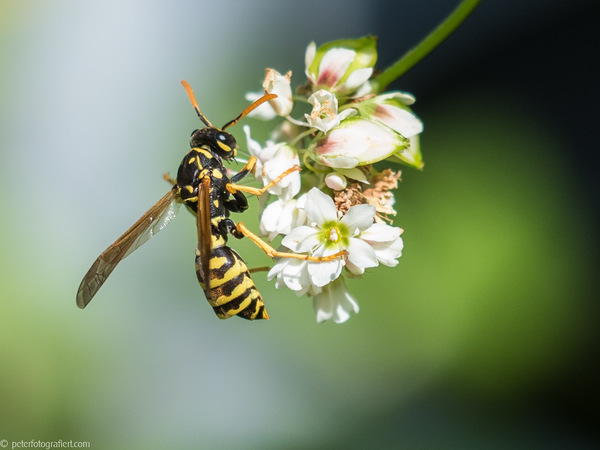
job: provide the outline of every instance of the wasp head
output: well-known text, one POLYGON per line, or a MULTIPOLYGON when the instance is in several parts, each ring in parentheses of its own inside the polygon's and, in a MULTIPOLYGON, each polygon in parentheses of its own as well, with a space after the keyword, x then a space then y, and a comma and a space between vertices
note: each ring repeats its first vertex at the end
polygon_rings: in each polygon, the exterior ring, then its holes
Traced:
POLYGON ((234 137, 226 131, 213 127, 207 127, 201 129, 195 130, 190 137, 190 144, 191 148, 196 148, 203 147, 208 149, 224 159, 229 160, 236 157, 238 145, 234 137))

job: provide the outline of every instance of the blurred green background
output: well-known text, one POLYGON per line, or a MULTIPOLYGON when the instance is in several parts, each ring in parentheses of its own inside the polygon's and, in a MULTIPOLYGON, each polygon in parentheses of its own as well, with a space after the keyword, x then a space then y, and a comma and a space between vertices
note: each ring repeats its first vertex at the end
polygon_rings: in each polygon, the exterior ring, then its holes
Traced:
MULTIPOLYGON (((407 169, 397 193, 397 225, 404 228, 405 250, 397 268, 382 267, 348 284, 362 309, 345 324, 316 324, 310 300, 275 290, 262 273, 255 276, 272 319, 263 323, 216 319, 204 298, 193 271, 194 220, 183 211, 172 225, 122 264, 85 312, 75 306, 75 290, 94 258, 168 190, 161 174, 175 171, 188 146, 189 133, 199 125, 178 80, 188 79, 203 110, 214 124, 226 123, 246 106, 243 93, 259 89, 265 67, 294 72, 293 85, 302 84, 304 51, 308 43, 373 34, 379 36, 380 68, 390 64, 440 22, 458 1, 262 1, 84 2, 62 0, 0 2, 0 204, 3 217, 0 221, 0 440, 89 441, 92 448, 129 449, 178 448, 593 448, 598 438, 594 428, 598 386, 597 221, 597 126, 598 112, 597 23, 600 16, 597 1, 485 2, 442 47, 391 87, 416 94, 415 112, 426 122, 422 142, 426 165, 423 173, 407 169)), ((269 263, 250 243, 233 243, 251 266, 269 263)))

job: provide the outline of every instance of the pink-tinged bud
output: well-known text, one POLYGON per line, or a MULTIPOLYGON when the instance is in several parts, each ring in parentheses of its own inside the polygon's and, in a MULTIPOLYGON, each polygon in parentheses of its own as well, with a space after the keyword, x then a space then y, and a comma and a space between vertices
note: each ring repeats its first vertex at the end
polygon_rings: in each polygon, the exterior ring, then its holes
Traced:
POLYGON ((382 160, 397 152, 401 151, 407 146, 408 141, 393 130, 374 120, 361 117, 351 117, 341 122, 341 124, 322 137, 316 139, 310 149, 312 157, 320 163, 333 168, 349 168, 372 163, 382 160))
POLYGON ((362 115, 373 119, 380 122, 403 136, 408 141, 406 146, 399 152, 394 155, 394 158, 409 166, 422 169, 423 162, 419 144, 419 135, 424 129, 423 124, 407 105, 414 103, 414 98, 410 94, 398 92, 393 92, 386 94, 377 96, 361 102, 356 106, 362 115))
POLYGON ((327 43, 317 49, 314 42, 308 46, 305 59, 307 77, 314 86, 337 92, 350 92, 356 90, 370 78, 373 72, 373 67, 377 59, 376 44, 376 39, 371 36, 359 39, 351 40, 340 40, 327 43))

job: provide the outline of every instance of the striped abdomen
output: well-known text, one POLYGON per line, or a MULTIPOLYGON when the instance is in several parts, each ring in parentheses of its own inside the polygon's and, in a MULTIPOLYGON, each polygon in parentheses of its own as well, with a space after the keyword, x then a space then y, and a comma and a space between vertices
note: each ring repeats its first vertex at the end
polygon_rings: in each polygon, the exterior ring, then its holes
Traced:
POLYGON ((224 319, 237 315, 243 318, 251 320, 258 319, 268 319, 269 317, 265 309, 263 300, 252 279, 245 263, 234 250, 227 246, 219 246, 212 249, 209 261, 209 269, 210 289, 207 290, 201 265, 201 258, 198 249, 196 249, 196 271, 198 279, 208 301, 219 318, 224 319))

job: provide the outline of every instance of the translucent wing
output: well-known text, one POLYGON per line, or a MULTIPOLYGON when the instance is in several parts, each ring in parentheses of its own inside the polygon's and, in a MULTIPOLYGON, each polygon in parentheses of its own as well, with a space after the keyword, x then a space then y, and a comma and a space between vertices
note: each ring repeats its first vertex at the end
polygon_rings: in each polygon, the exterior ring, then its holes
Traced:
POLYGON ((173 188, 144 214, 141 218, 98 257, 84 277, 77 292, 77 305, 83 309, 91 300, 121 260, 130 254, 150 239, 155 234, 164 228, 175 217, 179 204, 176 192, 173 188))
POLYGON ((210 290, 209 266, 211 251, 211 227, 210 204, 209 194, 210 192, 210 178, 204 177, 201 181, 198 188, 197 222, 198 242, 198 248, 200 253, 201 265, 205 282, 206 290, 210 290))

